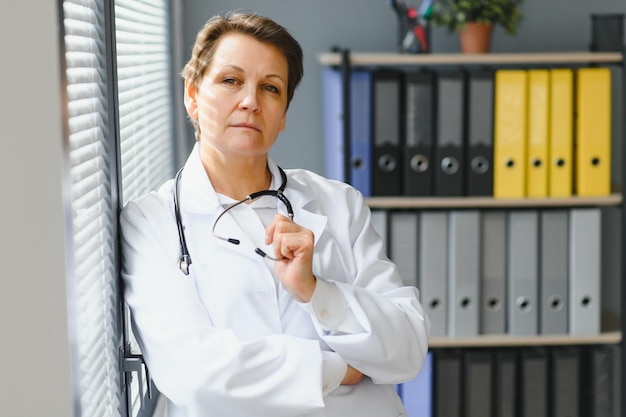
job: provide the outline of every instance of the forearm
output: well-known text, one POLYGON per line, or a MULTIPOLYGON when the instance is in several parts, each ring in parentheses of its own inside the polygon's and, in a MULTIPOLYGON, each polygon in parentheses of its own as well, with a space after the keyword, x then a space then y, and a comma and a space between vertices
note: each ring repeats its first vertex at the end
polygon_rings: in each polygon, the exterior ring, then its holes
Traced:
POLYGON ((330 282, 318 278, 318 286, 310 303, 302 304, 303 308, 311 314, 320 337, 349 364, 377 381, 392 383, 413 378, 420 368, 426 354, 430 324, 417 300, 417 289, 409 287, 402 287, 385 294, 380 294, 361 288, 346 284, 330 282))

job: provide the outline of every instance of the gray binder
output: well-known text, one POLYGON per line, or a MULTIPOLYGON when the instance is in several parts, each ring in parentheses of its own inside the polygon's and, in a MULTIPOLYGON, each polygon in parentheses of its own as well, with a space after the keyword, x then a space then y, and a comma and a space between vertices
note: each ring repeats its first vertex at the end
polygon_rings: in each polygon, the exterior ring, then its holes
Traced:
POLYGON ((599 208, 577 208, 570 211, 570 232, 569 277, 570 281, 569 298, 570 305, 569 326, 570 334, 581 335, 591 335, 600 333, 600 285, 601 267, 600 263, 601 255, 601 213, 599 208))
POLYGON ((418 266, 418 213, 415 211, 395 211, 390 213, 390 258, 396 264, 405 285, 410 286, 417 286, 418 266))
POLYGON ((464 365, 463 380, 464 398, 463 403, 465 412, 464 417, 488 417, 492 415, 492 394, 493 390, 492 377, 492 351, 488 350, 469 350, 464 352, 464 365))
POLYGON ((484 210, 482 214, 481 249, 480 316, 479 334, 504 334, 506 330, 506 315, 505 311, 506 301, 506 212, 502 210, 484 210))
POLYGON ((534 348, 522 350, 521 355, 521 375, 520 410, 519 417, 548 417, 548 357, 546 348, 534 348))
POLYGON ((388 251, 389 244, 388 243, 388 214, 387 210, 381 209, 373 209, 371 212, 371 224, 374 230, 380 235, 383 240, 384 245, 386 253, 390 253, 388 251))
POLYGON ((372 190, 372 196, 397 196, 402 194, 402 179, 403 173, 401 167, 402 142, 401 135, 402 130, 401 119, 402 72, 381 70, 374 72, 373 77, 372 130, 373 138, 371 172, 372 190))
POLYGON ((471 70, 468 78, 467 117, 467 160, 465 165, 466 175, 467 195, 478 195, 489 196, 493 195, 493 154, 494 76, 493 71, 485 71, 471 70))
POLYGON ((541 237, 540 250, 540 303, 539 307, 540 327, 540 334, 567 334, 568 307, 568 210, 543 210, 541 214, 540 233, 541 237))
POLYGON ((554 347, 551 351, 551 379, 552 395, 550 417, 579 417, 580 379, 580 353, 578 348, 566 347, 554 347))
POLYGON ((480 212, 476 210, 454 210, 449 212, 448 219, 449 234, 448 269, 448 335, 452 337, 465 336, 473 336, 478 334, 479 316, 479 301, 480 227, 480 212))
POLYGON ((464 75, 460 72, 439 72, 437 80, 437 112, 435 165, 433 173, 435 182, 434 194, 438 196, 459 196, 464 195, 463 184, 465 160, 464 153, 463 128, 463 117, 464 75))
POLYGON ((431 336, 447 336, 447 258, 448 248, 447 215, 446 211, 423 211, 420 215, 419 231, 420 235, 419 248, 419 284, 424 308, 431 321, 431 336))
POLYGON ((507 296, 508 316, 508 333, 518 335, 534 335, 538 333, 538 310, 537 306, 538 296, 538 212, 533 210, 510 211, 508 218, 508 246, 507 251, 508 265, 507 270, 508 292, 507 296))

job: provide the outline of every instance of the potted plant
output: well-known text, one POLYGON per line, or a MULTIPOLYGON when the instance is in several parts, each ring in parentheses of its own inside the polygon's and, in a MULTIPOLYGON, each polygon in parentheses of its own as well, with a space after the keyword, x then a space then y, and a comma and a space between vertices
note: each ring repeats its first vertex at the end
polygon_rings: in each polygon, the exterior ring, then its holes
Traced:
POLYGON ((462 51, 470 53, 488 53, 493 26, 499 24, 510 34, 515 34, 518 25, 522 17, 519 7, 523 0, 435 0, 433 6, 433 12, 431 20, 434 25, 447 27, 450 32, 459 31, 462 51))

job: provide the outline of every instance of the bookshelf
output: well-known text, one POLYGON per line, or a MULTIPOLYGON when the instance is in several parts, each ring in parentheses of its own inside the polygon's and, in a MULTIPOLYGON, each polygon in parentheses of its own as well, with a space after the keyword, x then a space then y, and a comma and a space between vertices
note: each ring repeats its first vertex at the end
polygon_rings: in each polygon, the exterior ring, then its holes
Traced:
MULTIPOLYGON (((366 52, 352 53, 347 50, 318 54, 318 60, 322 66, 336 67, 341 71, 343 83, 343 114, 350 114, 349 93, 349 75, 352 68, 386 69, 437 68, 442 66, 507 68, 511 67, 520 68, 603 66, 609 65, 621 67, 622 80, 626 82, 626 48, 621 52, 568 52, 464 54, 456 53, 422 54, 374 53, 366 52)), ((623 345, 623 336, 626 331, 626 256, 620 256, 619 263, 620 272, 617 278, 620 282, 618 323, 598 334, 583 336, 569 334, 518 336, 506 334, 496 335, 481 335, 466 337, 432 337, 428 345, 434 350, 477 348, 519 348, 602 345, 619 346, 616 373, 617 392, 622 392, 626 379, 626 350, 623 345)), ((498 209, 604 207, 614 207, 618 209, 620 222, 619 234, 622 253, 626 239, 626 213, 624 209, 622 191, 614 189, 611 195, 600 197, 535 198, 453 197, 367 197, 366 202, 370 208, 383 210, 476 209, 498 209)), ((626 185, 626 126, 622 126, 622 149, 617 158, 621 167, 620 186, 626 185)), ((350 123, 344 123, 343 132, 345 178, 349 180, 350 123)), ((617 400, 619 412, 614 412, 614 416, 626 417, 626 401, 619 396, 617 400)), ((622 91, 620 119, 626 122, 626 91, 622 91)))

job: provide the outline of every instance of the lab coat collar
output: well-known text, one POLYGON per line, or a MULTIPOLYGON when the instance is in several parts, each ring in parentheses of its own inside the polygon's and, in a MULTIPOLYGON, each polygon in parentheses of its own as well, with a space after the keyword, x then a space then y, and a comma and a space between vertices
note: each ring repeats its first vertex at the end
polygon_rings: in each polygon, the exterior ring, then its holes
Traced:
MULTIPOLYGON (((180 206, 182 211, 208 214, 221 212, 223 208, 218 195, 214 189, 200 159, 200 145, 196 143, 187 160, 180 181, 180 206)), ((306 185, 297 181, 287 173, 288 179, 285 194, 290 201, 294 211, 294 221, 314 233, 316 244, 325 227, 327 222, 326 216, 314 213, 318 210, 313 195, 306 185)), ((268 166, 272 175, 271 190, 280 187, 281 179, 277 164, 268 156, 268 166)), ((278 207, 278 212, 287 215, 283 208, 276 198, 270 197, 263 202, 265 207, 278 207)))

